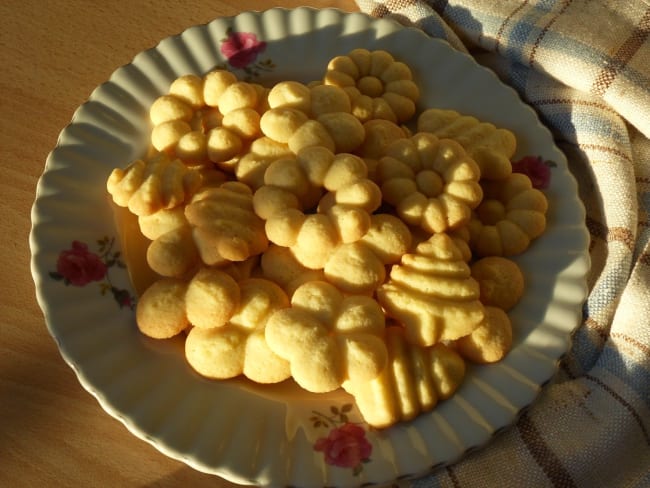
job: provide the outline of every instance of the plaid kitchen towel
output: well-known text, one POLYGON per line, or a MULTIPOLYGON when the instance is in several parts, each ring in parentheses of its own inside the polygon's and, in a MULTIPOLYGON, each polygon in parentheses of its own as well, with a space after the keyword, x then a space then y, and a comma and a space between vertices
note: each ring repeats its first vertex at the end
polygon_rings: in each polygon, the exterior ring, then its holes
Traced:
POLYGON ((586 225, 590 233, 592 268, 588 277, 589 293, 582 322, 567 356, 561 363, 558 374, 512 428, 493 439, 489 446, 406 486, 420 487, 650 487, 650 180, 650 2, 642 0, 356 0, 361 11, 377 17, 389 17, 420 28, 433 37, 443 38, 456 48, 474 55, 478 62, 493 69, 506 84, 512 85, 552 131, 558 146, 565 152, 587 211, 586 225))

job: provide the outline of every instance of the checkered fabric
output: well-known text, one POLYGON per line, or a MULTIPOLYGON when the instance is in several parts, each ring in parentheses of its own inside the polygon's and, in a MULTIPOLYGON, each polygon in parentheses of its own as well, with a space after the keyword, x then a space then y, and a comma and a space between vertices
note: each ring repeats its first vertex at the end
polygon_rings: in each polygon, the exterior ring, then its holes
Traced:
POLYGON ((583 321, 574 338, 572 347, 552 382, 543 389, 540 399, 509 429, 494 438, 489 445, 417 481, 402 482, 399 486, 420 487, 650 487, 650 4, 647 0, 356 0, 361 11, 377 17, 389 17, 420 28, 433 37, 443 38, 456 48, 474 55, 478 62, 493 69, 504 82, 514 87, 551 130, 560 149, 566 154, 587 211, 586 226, 590 232, 592 268, 588 278, 590 292, 585 308, 583 321))

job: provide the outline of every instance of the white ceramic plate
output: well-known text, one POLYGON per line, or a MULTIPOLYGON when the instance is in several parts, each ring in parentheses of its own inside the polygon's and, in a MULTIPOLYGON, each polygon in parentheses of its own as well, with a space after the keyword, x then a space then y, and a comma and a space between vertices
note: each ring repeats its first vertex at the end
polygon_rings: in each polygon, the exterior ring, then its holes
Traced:
POLYGON ((583 207, 565 159, 531 109, 524 105, 513 90, 502 85, 493 74, 442 42, 387 20, 375 20, 361 14, 303 8, 292 10, 274 9, 261 13, 245 13, 191 28, 136 56, 133 62, 115 71, 110 80, 98 87, 76 113, 49 156, 38 188, 32 215, 32 269, 38 297, 48 327, 63 356, 106 411, 165 454, 199 469, 239 483, 303 487, 372 485, 420 475, 462 456, 466 451, 485 444, 499 430, 510 425, 556 371, 558 359, 568 350, 571 334, 580 321, 582 304, 586 296, 585 275, 589 265, 583 207), (184 362, 180 342, 151 341, 136 332, 132 293, 126 270, 121 266, 116 232, 105 194, 105 181, 110 171, 144 154, 148 143, 147 107, 182 73, 202 74, 229 61, 221 51, 229 36, 255 33, 256 41, 249 37, 255 56, 232 59, 241 69, 229 66, 238 76, 269 84, 286 78, 306 82, 321 78, 328 60, 358 47, 387 50, 411 66, 423 93, 419 108, 437 107, 452 108, 514 131, 519 140, 518 156, 539 155, 556 163, 547 193, 550 203, 547 232, 519 260, 529 284, 524 298, 511 314, 516 328, 513 351, 497 365, 472 368, 457 395, 415 420, 379 432, 361 426, 360 436, 372 446, 365 463, 358 464, 353 457, 342 460, 343 468, 329 464, 315 443, 346 422, 360 418, 343 392, 315 396, 299 391, 289 383, 275 388, 257 388, 243 381, 211 382, 196 376, 184 362))

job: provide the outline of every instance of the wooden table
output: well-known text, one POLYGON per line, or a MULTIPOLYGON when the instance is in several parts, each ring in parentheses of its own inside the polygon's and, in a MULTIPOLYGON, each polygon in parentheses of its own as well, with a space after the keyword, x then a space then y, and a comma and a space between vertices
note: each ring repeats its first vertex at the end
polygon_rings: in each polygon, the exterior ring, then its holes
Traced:
POLYGON ((30 216, 36 185, 48 153, 55 145, 59 133, 70 120, 75 109, 118 67, 129 62, 139 52, 188 27, 245 10, 262 10, 273 6, 294 7, 301 5, 359 10, 353 0, 272 1, 260 0, 223 0, 174 2, 149 0, 100 2, 88 0, 3 0, 0 4, 0 59, 2 63, 0 138, 0 234, 1 238, 0 267, 5 275, 0 309, 0 486, 149 487, 208 486, 212 488, 235 486, 219 478, 201 473, 165 456, 127 431, 125 427, 102 410, 97 401, 80 386, 72 370, 65 364, 46 328, 43 316, 37 304, 31 275, 29 246, 30 216))

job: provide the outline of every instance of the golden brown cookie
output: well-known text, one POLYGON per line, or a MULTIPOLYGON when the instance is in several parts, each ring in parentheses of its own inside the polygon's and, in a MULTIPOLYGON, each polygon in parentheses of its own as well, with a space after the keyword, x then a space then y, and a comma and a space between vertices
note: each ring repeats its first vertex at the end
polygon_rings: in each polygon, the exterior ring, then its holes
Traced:
POLYGON ((543 234, 546 228, 546 214, 548 207, 548 202, 544 193, 537 189, 533 188, 529 177, 520 173, 514 173, 500 181, 482 181, 484 196, 483 200, 475 210, 472 218, 468 224, 470 235, 469 243, 475 255, 479 257, 490 256, 512 256, 522 253, 530 246, 531 242, 543 234))
POLYGON ((369 297, 357 296, 345 297, 330 283, 314 281, 303 284, 295 292, 291 300, 291 307, 277 311, 267 321, 265 334, 267 342, 274 352, 290 362, 292 376, 301 387, 312 392, 328 392, 340 387, 345 380, 366 381, 376 377, 386 364, 386 348, 381 337, 384 327, 384 316, 377 302, 369 297))
POLYGON ((240 289, 237 283, 231 276, 216 268, 202 268, 190 279, 185 296, 185 308, 189 322, 196 328, 204 328, 209 329, 222 326, 227 323, 240 307, 240 289))
POLYGON ((140 297, 136 308, 136 322, 139 329, 143 334, 156 339, 168 339, 178 334, 189 326, 189 321, 185 309, 185 295, 187 288, 187 282, 179 279, 166 278, 155 281, 140 297))
POLYGON ((195 195, 192 200, 185 208, 185 216, 192 227, 193 237, 203 262, 208 265, 221 265, 231 261, 243 261, 264 251, 269 244, 264 229, 264 223, 255 213, 253 209, 253 194, 249 187, 242 183, 236 182, 227 182, 218 187, 213 187, 204 189, 195 195))
POLYGON ((430 132, 441 138, 452 138, 459 142, 476 162, 481 170, 481 179, 500 180, 512 173, 512 166, 510 160, 516 151, 516 139, 513 133, 506 129, 496 127, 490 123, 481 121, 472 116, 464 115, 452 110, 431 108, 422 112, 418 117, 417 128, 418 132, 430 132))
POLYGON ((380 184, 384 201, 393 206, 400 218, 410 225, 419 226, 431 233, 438 233, 463 226, 470 219, 472 211, 480 202, 484 194, 479 184, 480 172, 478 165, 470 158, 460 144, 450 139, 439 139, 430 133, 418 133, 411 137, 395 141, 388 146, 376 169, 376 181, 380 184))
POLYGON ((471 272, 472 276, 479 283, 480 291, 480 298, 482 303, 487 306, 494 306, 507 311, 516 305, 523 295, 525 287, 524 277, 520 267, 517 263, 507 258, 496 256, 489 256, 480 259, 471 265, 471 272))
POLYGON ((462 383, 465 375, 465 363, 461 356, 450 348, 441 343, 428 347, 412 345, 407 341, 402 327, 393 325, 386 328, 384 338, 388 354, 387 366, 377 378, 362 382, 346 381, 342 386, 353 396, 365 422, 376 428, 386 428, 400 421, 410 420, 422 413, 432 410, 440 401, 450 397, 462 383))
POLYGON ((239 282, 239 300, 235 310, 226 323, 218 327, 209 328, 194 327, 187 336, 185 347, 186 358, 192 367, 200 374, 209 378, 220 379, 232 378, 242 374, 251 380, 260 383, 277 383, 290 377, 289 363, 272 352, 266 342, 264 331, 268 318, 276 311, 289 306, 289 301, 285 293, 275 284, 267 280, 256 278, 250 278, 239 282))
POLYGON ((469 267, 463 258, 463 254, 450 237, 445 234, 435 234, 430 239, 419 244, 414 253, 404 254, 399 265, 394 265, 391 270, 389 280, 377 290, 377 300, 384 307, 386 314, 402 324, 406 330, 406 338, 410 343, 422 346, 429 346, 444 340, 453 340, 468 334, 483 320, 483 306, 479 300, 479 285, 471 276, 469 267))
POLYGON ((162 209, 170 209, 183 204, 190 199, 196 190, 201 186, 202 180, 200 172, 190 169, 178 159, 171 159, 162 154, 158 154, 148 159, 138 159, 125 168, 115 168, 108 177, 107 188, 117 206, 128 207, 131 212, 139 216, 152 214, 162 209))
POLYGON ((352 113, 363 122, 373 119, 383 119, 398 123, 407 122, 415 113, 415 104, 419 98, 419 88, 413 80, 413 76, 409 66, 397 60, 387 51, 380 50, 354 49, 347 54, 333 58, 328 64, 326 73, 323 79, 324 84, 337 86, 343 88, 347 92, 352 104, 352 113))
POLYGON ((502 359, 510 350, 512 346, 513 334, 511 321, 508 315, 501 308, 488 306, 485 309, 485 317, 478 327, 468 335, 460 338, 455 343, 457 351, 466 359, 475 363, 493 363, 502 359))

